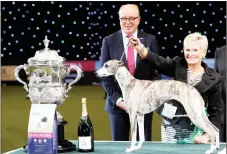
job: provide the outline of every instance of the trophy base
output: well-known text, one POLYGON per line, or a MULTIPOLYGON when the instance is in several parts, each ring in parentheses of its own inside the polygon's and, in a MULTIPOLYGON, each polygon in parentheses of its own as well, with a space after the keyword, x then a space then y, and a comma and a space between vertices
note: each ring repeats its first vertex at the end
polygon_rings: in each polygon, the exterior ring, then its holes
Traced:
POLYGON ((68 152, 76 150, 76 145, 75 145, 71 142, 67 140, 65 140, 64 133, 64 127, 67 123, 68 125, 68 122, 64 120, 60 120, 59 122, 58 120, 58 153, 61 153, 68 152))
POLYGON ((65 140, 60 143, 58 143, 58 153, 61 153, 68 152, 76 150, 76 145, 69 141, 65 140))
MULTIPOLYGON (((76 150, 76 145, 69 141, 65 140, 60 143, 58 143, 58 153, 62 153, 69 152, 76 150)), ((26 145, 22 147, 24 152, 28 153, 27 152, 27 150, 28 146, 26 145)))

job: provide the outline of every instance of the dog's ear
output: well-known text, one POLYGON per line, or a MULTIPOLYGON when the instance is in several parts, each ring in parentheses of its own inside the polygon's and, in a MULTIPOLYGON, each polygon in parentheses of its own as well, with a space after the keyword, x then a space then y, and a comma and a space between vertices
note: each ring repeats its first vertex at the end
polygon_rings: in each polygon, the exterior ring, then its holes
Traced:
POLYGON ((124 62, 122 61, 118 61, 118 66, 124 66, 124 62))

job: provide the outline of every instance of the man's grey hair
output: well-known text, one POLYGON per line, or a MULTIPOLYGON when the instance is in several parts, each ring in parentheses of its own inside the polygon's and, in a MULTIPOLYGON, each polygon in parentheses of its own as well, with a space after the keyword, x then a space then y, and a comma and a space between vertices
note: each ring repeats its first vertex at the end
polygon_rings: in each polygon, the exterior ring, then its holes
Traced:
POLYGON ((123 4, 125 5, 121 5, 121 7, 119 9, 118 14, 121 15, 119 14, 121 9, 126 6, 133 6, 137 8, 138 10, 138 15, 140 18, 140 13, 139 6, 135 4, 123 4))

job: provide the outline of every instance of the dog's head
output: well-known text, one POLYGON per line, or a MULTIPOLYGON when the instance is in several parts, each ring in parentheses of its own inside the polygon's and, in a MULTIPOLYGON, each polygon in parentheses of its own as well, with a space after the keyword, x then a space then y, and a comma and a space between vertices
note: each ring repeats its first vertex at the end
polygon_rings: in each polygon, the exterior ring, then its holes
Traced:
POLYGON ((102 67, 95 72, 96 74, 96 76, 101 77, 106 77, 110 76, 115 75, 118 69, 119 68, 123 66, 124 66, 124 62, 122 61, 114 60, 110 60, 106 62, 103 66, 104 67, 102 67))

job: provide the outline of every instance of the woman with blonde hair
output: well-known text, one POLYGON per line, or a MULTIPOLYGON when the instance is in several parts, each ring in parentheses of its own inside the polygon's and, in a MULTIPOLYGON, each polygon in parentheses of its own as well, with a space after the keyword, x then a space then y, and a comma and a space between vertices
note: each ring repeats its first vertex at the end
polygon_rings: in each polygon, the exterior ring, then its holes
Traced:
MULTIPOLYGON (((208 116, 209 120, 218 128, 220 128, 223 103, 223 101, 220 87, 222 83, 219 75, 205 64, 202 60, 205 56, 207 52, 208 44, 207 37, 196 32, 189 35, 185 37, 183 46, 184 52, 184 57, 176 57, 172 59, 159 56, 152 52, 148 52, 148 49, 141 43, 139 39, 135 38, 131 39, 129 44, 132 48, 133 46, 139 54, 141 58, 140 60, 150 64, 150 67, 156 69, 161 73, 168 76, 172 77, 176 80, 184 82, 194 86, 198 90, 202 96, 205 102, 207 108, 208 116)), ((162 124, 162 141, 170 143, 170 142, 174 143, 186 140, 191 138, 194 143, 209 143, 209 137, 206 133, 202 133, 196 136, 193 136, 194 125, 193 125, 188 117, 175 117, 172 119, 164 118, 162 124)), ((173 105, 177 107, 176 114, 182 115, 186 114, 182 106, 175 102, 176 101, 171 101, 173 105)))

